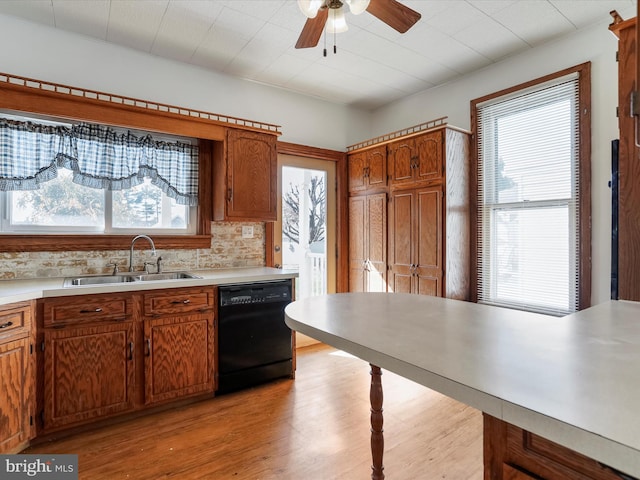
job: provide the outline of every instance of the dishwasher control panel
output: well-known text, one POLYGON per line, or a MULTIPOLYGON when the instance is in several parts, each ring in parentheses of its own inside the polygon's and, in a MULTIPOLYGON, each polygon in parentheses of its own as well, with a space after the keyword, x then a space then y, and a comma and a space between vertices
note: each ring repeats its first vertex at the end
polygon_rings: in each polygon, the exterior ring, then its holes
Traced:
POLYGON ((272 282, 270 283, 256 283, 250 284, 228 285, 219 288, 219 304, 221 307, 225 306, 282 302, 287 303, 291 301, 291 282, 272 282))

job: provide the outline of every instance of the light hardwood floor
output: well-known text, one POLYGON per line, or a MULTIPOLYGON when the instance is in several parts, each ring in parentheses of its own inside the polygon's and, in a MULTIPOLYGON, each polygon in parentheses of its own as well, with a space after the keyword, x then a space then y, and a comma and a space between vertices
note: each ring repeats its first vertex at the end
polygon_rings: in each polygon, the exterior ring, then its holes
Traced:
MULTIPOLYGON (((369 421, 369 366, 363 361, 323 345, 299 349, 296 380, 284 379, 262 386, 113 425, 33 447, 23 453, 75 453, 79 455, 79 476, 80 480, 103 479, 155 480, 168 478, 185 479, 363 480, 370 478, 369 421)), ((385 472, 387 480, 482 480, 482 420, 480 412, 388 372, 383 372, 385 431, 385 472)))

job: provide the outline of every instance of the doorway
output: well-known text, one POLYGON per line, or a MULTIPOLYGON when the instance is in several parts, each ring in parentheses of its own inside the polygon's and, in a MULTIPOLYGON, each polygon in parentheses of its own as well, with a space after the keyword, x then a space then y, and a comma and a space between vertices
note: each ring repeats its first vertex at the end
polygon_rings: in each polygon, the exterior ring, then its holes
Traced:
MULTIPOLYGON (((335 162, 281 154, 278 158, 278 219, 274 226, 274 263, 285 269, 296 270, 300 273, 295 285, 295 300, 330 293, 335 293, 336 289, 336 169, 335 162)), ((298 338, 298 346, 306 343, 303 338, 298 338)))

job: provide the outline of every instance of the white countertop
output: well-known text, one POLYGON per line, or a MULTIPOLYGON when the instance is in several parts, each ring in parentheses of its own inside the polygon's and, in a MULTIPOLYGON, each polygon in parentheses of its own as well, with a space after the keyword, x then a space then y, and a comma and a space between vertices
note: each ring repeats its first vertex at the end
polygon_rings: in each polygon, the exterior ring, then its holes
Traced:
POLYGON ((442 393, 501 419, 586 455, 619 470, 640 478, 640 303, 610 301, 572 315, 560 318, 459 301, 419 295, 374 293, 349 293, 304 299, 290 304, 285 310, 286 322, 291 328, 442 393))
POLYGON ((64 277, 17 280, 6 280, 0 281, 0 305, 41 298, 86 294, 133 291, 169 288, 231 284, 294 278, 298 276, 298 271, 287 270, 265 267, 253 267, 249 268, 241 268, 206 270, 190 270, 190 272, 203 278, 172 280, 133 282, 85 286, 63 287, 64 277))

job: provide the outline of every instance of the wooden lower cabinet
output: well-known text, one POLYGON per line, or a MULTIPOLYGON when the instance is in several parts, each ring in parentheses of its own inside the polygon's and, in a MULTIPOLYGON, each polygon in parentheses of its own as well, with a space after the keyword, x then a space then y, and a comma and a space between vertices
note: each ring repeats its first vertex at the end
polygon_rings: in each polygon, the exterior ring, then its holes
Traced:
POLYGON ((199 394, 213 393, 215 388, 214 338, 215 287, 192 287, 141 292, 49 298, 40 301, 39 325, 42 337, 40 383, 44 390, 39 400, 41 411, 39 433, 49 433, 199 394))
POLYGON ((30 406, 31 396, 29 382, 27 378, 31 371, 29 350, 31 345, 28 338, 0 344, 0 453, 8 453, 26 443, 31 437, 31 427, 33 410, 30 406))
POLYGON ((349 292, 387 292, 387 193, 382 193, 349 197, 349 292))
POLYGON ((626 477, 590 458, 555 443, 484 413, 484 480, 619 480, 626 477))
POLYGON ((135 361, 134 324, 130 321, 123 324, 87 326, 76 328, 52 329, 46 332, 44 338, 44 406, 43 419, 44 427, 48 430, 84 422, 133 410, 135 406, 134 397, 134 365, 135 361))
POLYGON ((145 368, 145 404, 153 404, 200 393, 213 392, 214 388, 213 347, 213 316, 200 314, 145 320, 144 324, 145 350, 144 358, 145 368))
POLYGON ((16 453, 26 446, 35 433, 34 423, 35 407, 35 357, 33 353, 34 342, 32 326, 32 316, 33 306, 31 302, 0 306, 0 453, 16 453))
POLYGON ((389 290, 398 293, 414 293, 438 296, 442 296, 443 256, 442 237, 444 227, 442 221, 442 190, 441 185, 409 190, 392 191, 389 215, 389 290))

